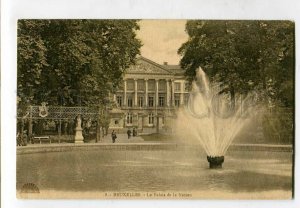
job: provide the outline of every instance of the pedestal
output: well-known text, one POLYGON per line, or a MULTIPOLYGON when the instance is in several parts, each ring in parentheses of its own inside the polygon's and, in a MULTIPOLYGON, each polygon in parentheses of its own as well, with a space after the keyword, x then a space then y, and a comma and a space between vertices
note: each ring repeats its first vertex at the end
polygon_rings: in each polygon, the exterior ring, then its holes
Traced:
POLYGON ((75 139, 74 143, 84 143, 83 139, 84 140, 82 133, 82 131, 83 129, 79 127, 76 127, 75 130, 75 139))
POLYGON ((207 159, 209 163, 209 167, 212 169, 217 169, 222 168, 222 164, 224 161, 224 156, 207 156, 207 159))

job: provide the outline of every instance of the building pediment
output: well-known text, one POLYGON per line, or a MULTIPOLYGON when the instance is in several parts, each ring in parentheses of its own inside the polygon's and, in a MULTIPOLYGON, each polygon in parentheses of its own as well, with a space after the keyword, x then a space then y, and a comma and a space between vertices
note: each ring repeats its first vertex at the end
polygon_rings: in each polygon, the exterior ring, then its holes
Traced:
POLYGON ((130 66, 126 71, 127 74, 153 74, 160 75, 158 74, 164 75, 168 75, 172 74, 172 72, 164 68, 163 66, 156 63, 143 57, 139 57, 135 65, 130 66))

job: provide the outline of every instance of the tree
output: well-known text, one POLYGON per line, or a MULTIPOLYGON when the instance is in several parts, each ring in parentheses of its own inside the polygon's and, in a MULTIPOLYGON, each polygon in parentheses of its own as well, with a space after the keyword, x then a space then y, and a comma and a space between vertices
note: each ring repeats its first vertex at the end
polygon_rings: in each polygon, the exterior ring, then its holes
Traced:
POLYGON ((185 72, 188 80, 193 80, 195 76, 195 71, 200 65, 212 80, 221 83, 222 87, 234 93, 246 94, 251 91, 256 90, 262 92, 269 98, 274 98, 281 105, 291 107, 294 105, 294 92, 293 88, 294 72, 294 23, 286 21, 188 21, 186 25, 186 31, 190 37, 188 41, 181 46, 177 53, 183 56, 180 63, 185 72))
POLYGON ((293 22, 287 21, 188 21, 186 25, 186 30, 190 39, 179 48, 178 53, 183 56, 180 63, 188 80, 192 81, 195 76, 197 67, 201 67, 206 73, 211 81, 219 83, 224 91, 229 91, 234 99, 235 93, 246 95, 250 92, 255 91, 259 92, 263 102, 267 103, 274 110, 263 115, 262 124, 266 139, 278 142, 291 142, 293 137, 294 103, 294 46, 295 42, 294 37, 295 31, 293 22))
POLYGON ((18 82, 17 84, 18 92, 18 97, 19 109, 29 103, 33 102, 34 98, 34 90, 40 86, 41 82, 41 77, 42 71, 48 64, 46 58, 46 54, 47 50, 40 34, 40 30, 45 27, 47 23, 42 21, 37 20, 35 21, 19 21, 18 38, 18 51, 17 66, 18 64, 17 77, 18 82))
POLYGON ((134 63, 136 55, 140 53, 141 42, 136 37, 135 31, 139 29, 139 27, 136 20, 19 20, 18 25, 18 96, 21 103, 39 104, 44 101, 52 105, 65 105, 69 106, 88 105, 96 105, 108 103, 107 99, 109 92, 114 91, 122 77, 124 70, 134 63))

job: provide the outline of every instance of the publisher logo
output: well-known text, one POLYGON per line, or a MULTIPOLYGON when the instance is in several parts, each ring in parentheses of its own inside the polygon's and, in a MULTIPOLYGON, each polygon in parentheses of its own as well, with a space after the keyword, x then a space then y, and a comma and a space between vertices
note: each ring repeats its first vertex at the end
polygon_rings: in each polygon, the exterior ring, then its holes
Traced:
POLYGON ((23 185, 21 189, 21 193, 40 193, 39 188, 33 183, 27 183, 23 185))

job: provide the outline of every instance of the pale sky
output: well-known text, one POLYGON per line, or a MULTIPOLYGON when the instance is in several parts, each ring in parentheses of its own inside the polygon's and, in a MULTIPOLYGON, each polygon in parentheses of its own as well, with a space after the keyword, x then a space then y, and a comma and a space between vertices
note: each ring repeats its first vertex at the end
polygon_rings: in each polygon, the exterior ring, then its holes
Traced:
POLYGON ((143 45, 141 49, 141 55, 144 57, 154 61, 160 64, 163 64, 163 62, 167 62, 172 65, 179 64, 180 57, 177 53, 177 51, 182 44, 188 40, 188 36, 185 32, 185 26, 186 20, 141 20, 139 23, 141 29, 137 33, 137 37, 141 40, 143 45))

